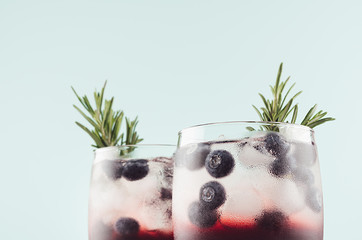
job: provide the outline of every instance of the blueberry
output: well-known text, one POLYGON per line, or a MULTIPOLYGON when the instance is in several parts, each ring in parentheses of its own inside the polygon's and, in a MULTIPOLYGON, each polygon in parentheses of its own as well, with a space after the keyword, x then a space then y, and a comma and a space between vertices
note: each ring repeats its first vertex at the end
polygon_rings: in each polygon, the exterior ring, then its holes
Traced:
POLYGON ((322 197, 322 193, 317 189, 313 187, 308 190, 306 196, 306 202, 310 209, 312 209, 314 212, 319 213, 322 209, 322 201, 323 203, 322 197))
POLYGON ((161 189, 161 193, 160 191, 161 195, 161 200, 165 200, 172 199, 172 189, 162 188, 161 189))
POLYGON ((195 225, 201 228, 208 228, 213 226, 217 221, 219 217, 219 216, 216 210, 209 210, 207 209, 202 205, 198 202, 194 202, 189 206, 188 211, 188 216, 191 222, 195 225))
POLYGON ((117 180, 117 179, 121 178, 122 174, 123 167, 123 163, 121 162, 107 160, 102 163, 102 167, 105 173, 109 178, 113 180, 117 180))
POLYGON ((211 181, 203 185, 200 190, 199 196, 200 200, 200 204, 207 209, 212 210, 213 210, 219 207, 224 203, 226 199, 226 195, 224 187, 219 183, 215 181, 211 181))
POLYGON ((277 232, 281 230, 286 224, 288 219, 283 213, 278 210, 271 210, 269 211, 264 211, 259 217, 255 219, 257 226, 261 229, 269 231, 277 232))
POLYGON ((270 164, 269 170, 271 174, 277 177, 282 177, 286 175, 290 172, 290 167, 287 160, 284 158, 279 158, 275 160, 270 164))
POLYGON ((190 144, 186 146, 180 148, 176 153, 175 158, 176 164, 185 166, 187 169, 192 170, 196 170, 202 168, 205 164, 205 160, 207 156, 210 152, 210 148, 209 145, 208 145, 200 143, 198 144, 190 144))
POLYGON ((268 133, 264 141, 265 141, 265 147, 268 152, 274 156, 278 157, 283 156, 288 152, 289 148, 289 144, 287 144, 285 140, 279 135, 277 133, 271 132, 272 133, 268 133))
POLYGON ((148 174, 149 170, 148 161, 144 159, 139 159, 135 160, 128 160, 124 165, 122 175, 124 177, 128 180, 130 181, 134 181, 139 180, 143 178, 148 174))
POLYGON ((115 224, 115 228, 116 232, 120 234, 123 237, 132 237, 137 235, 140 227, 138 222, 135 219, 131 218, 119 218, 115 224))
POLYGON ((207 155, 205 163, 205 166, 210 175, 216 178, 220 178, 226 176, 231 173, 234 167, 235 163, 233 156, 228 152, 224 150, 216 150, 207 155))

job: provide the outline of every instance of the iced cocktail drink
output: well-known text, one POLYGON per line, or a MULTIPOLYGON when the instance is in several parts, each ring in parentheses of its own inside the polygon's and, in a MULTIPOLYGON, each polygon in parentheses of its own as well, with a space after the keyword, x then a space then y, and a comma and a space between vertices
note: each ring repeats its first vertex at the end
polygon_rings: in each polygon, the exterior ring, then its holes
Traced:
POLYGON ((274 124, 258 122, 230 122, 225 123, 201 125, 182 130, 179 135, 179 145, 176 153, 173 186, 173 207, 174 235, 176 240, 212 240, 216 239, 231 240, 243 239, 252 240, 323 240, 323 205, 319 164, 313 130, 304 126, 289 124, 274 124), (251 131, 251 127, 256 130, 251 131))
POLYGON ((163 240, 173 239, 171 218, 172 178, 173 162, 171 158, 176 146, 166 145, 137 145, 133 146, 109 147, 96 150, 94 163, 93 163, 91 180, 89 206, 89 240, 120 240, 126 239, 139 240, 143 239, 152 240, 152 239, 163 240))

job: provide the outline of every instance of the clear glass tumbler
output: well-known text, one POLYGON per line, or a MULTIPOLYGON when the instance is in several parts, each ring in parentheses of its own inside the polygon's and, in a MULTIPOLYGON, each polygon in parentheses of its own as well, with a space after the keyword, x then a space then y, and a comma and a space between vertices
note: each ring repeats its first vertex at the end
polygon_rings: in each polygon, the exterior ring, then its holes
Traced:
POLYGON ((95 158, 93 164, 90 188, 89 207, 89 240, 114 240, 133 239, 138 240, 145 239, 166 240, 173 239, 172 224, 171 216, 172 216, 171 204, 172 194, 172 183, 173 161, 172 157, 176 147, 172 145, 135 145, 129 146, 100 148, 95 151, 95 158))
POLYGON ((307 127, 299 125, 283 123, 251 122, 225 122, 200 125, 188 128, 179 132, 178 148, 175 157, 175 163, 173 185, 173 211, 174 235, 176 240, 235 240, 239 239, 256 240, 323 240, 323 207, 321 181, 317 150, 314 138, 314 131, 307 127))

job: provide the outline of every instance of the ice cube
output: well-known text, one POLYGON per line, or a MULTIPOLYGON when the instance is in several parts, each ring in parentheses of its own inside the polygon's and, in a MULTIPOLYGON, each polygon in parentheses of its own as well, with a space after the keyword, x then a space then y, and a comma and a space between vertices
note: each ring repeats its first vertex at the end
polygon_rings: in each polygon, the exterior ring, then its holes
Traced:
POLYGON ((172 203, 171 198, 172 200, 172 163, 169 158, 156 158, 149 161, 150 171, 149 175, 144 180, 148 182, 140 183, 146 185, 141 187, 137 190, 142 192, 144 196, 142 206, 138 211, 141 213, 139 218, 143 226, 149 230, 166 229, 171 228, 171 220, 172 212, 171 207, 172 203))
POLYGON ((304 167, 298 167, 294 169, 293 168, 292 173, 293 179, 296 183, 301 184, 305 186, 310 186, 314 183, 315 179, 315 178, 312 171, 308 168, 304 167))
MULTIPOLYGON (((253 188, 253 184, 247 174, 249 170, 237 165, 233 172, 228 176, 223 179, 218 180, 224 186, 226 194, 226 200, 224 204, 220 208, 224 216, 231 216, 235 217, 239 219, 246 219, 251 218, 255 216, 261 212, 263 208, 263 202, 261 197, 259 193, 253 188)), ((228 220, 224 224, 228 225, 228 220)))
POLYGON ((283 125, 279 126, 279 133, 284 136, 287 140, 288 141, 300 141, 306 143, 310 143, 312 139, 312 131, 307 127, 299 125, 285 124, 287 125, 283 125))
POLYGON ((246 167, 254 167, 262 165, 266 166, 270 164, 270 163, 274 161, 274 157, 269 154, 264 150, 263 149, 260 143, 261 142, 250 141, 252 142, 242 143, 244 144, 239 144, 239 150, 237 155, 240 162, 246 167))
POLYGON ((110 146, 112 147, 106 147, 97 149, 95 152, 95 157, 93 163, 94 164, 98 163, 105 160, 116 160, 120 159, 120 155, 119 148, 115 146, 110 146))
POLYGON ((266 208, 275 208, 279 209, 287 214, 289 214, 297 212, 305 207, 303 193, 291 179, 287 178, 276 178, 270 174, 267 170, 261 168, 257 169, 253 169, 248 171, 249 178, 251 182, 255 189, 262 198, 266 208))
POLYGON ((121 216, 131 215, 138 212, 139 208, 142 204, 144 195, 147 191, 150 185, 157 185, 148 179, 144 178, 138 181, 129 181, 122 177, 115 180, 111 178, 104 172, 104 168, 102 166, 103 161, 93 166, 93 170, 90 191, 90 213, 97 219, 102 219, 103 223, 107 225, 112 225, 121 216), (141 180, 143 184, 140 184, 141 180))
POLYGON ((306 202, 310 209, 317 213, 319 213, 322 209, 323 205, 322 192, 318 189, 314 187, 308 189, 306 196, 306 202))
POLYGON ((92 211, 95 218, 102 219, 103 223, 108 225, 112 225, 116 219, 120 216, 129 214, 137 210, 140 204, 140 200, 131 196, 127 190, 127 188, 122 185, 122 180, 117 182, 111 181, 107 183, 103 182, 102 184, 96 183, 92 184, 90 194, 90 211, 92 211))
POLYGON ((189 144, 182 147, 178 149, 175 155, 175 160, 176 166, 184 166, 190 170, 197 170, 203 167, 204 167, 205 163, 206 156, 208 155, 210 151, 210 147, 208 144, 198 143, 199 144, 193 143, 195 144, 189 144))
POLYGON ((316 146, 310 142, 309 143, 303 142, 293 142, 291 145, 290 156, 294 157, 296 165, 301 166, 312 166, 317 160, 317 153, 316 146))
POLYGON ((228 151, 232 156, 233 154, 234 158, 238 155, 239 149, 239 141, 218 141, 220 142, 216 142, 210 145, 211 151, 219 150, 223 150, 228 151))
POLYGON ((173 173, 173 163, 171 158, 170 158, 159 157, 154 159, 150 160, 155 166, 156 175, 158 180, 158 185, 161 190, 161 188, 172 189, 173 173))
POLYGON ((172 202, 168 199, 167 201, 160 199, 160 194, 153 194, 154 198, 145 199, 142 206, 139 210, 140 211, 140 215, 139 219, 142 224, 146 229, 150 230, 154 230, 171 229, 172 206, 172 202))
POLYGON ((247 219, 255 216, 262 211, 263 207, 263 202, 261 197, 258 192, 249 187, 243 187, 235 189, 229 189, 231 190, 225 203, 221 208, 223 213, 227 216, 238 216, 236 217, 247 219))
POLYGON ((149 170, 149 171, 147 175, 141 179, 135 181, 131 181, 122 178, 122 186, 127 189, 129 196, 124 196, 127 197, 133 197, 138 199, 143 200, 157 194, 160 188, 160 182, 159 178, 160 170, 160 165, 157 163, 150 161, 148 162, 149 170))

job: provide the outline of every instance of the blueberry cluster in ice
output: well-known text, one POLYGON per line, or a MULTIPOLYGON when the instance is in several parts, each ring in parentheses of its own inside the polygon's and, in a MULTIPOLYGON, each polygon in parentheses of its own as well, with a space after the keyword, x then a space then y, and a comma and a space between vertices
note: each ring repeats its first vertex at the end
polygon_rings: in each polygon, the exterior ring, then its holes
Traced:
POLYGON ((180 217, 187 217, 190 222, 200 228, 208 228, 214 226, 219 220, 221 224, 228 224, 223 222, 223 215, 238 216, 253 219, 254 223, 262 228, 267 229, 277 230, 288 221, 290 215, 309 210, 317 215, 322 211, 322 196, 319 180, 316 148, 313 142, 300 142, 286 138, 278 132, 265 132, 256 136, 237 140, 204 142, 196 144, 190 144, 183 146, 177 151, 175 159, 176 166, 175 171, 178 181, 174 182, 175 206, 174 213, 180 217), (197 198, 195 197, 196 193, 195 188, 199 189, 197 198), (184 189, 183 194, 179 193, 180 189, 184 189), (181 213, 187 208, 187 214, 181 213))
POLYGON ((152 159, 132 159, 126 160, 120 159, 102 160, 97 162, 93 167, 91 186, 90 206, 91 232, 92 239, 97 239, 97 236, 103 236, 98 239, 112 239, 104 236, 112 234, 122 239, 130 239, 137 236, 141 228, 151 231, 169 231, 171 228, 171 208, 173 168, 172 159, 164 157, 157 157, 152 159))

